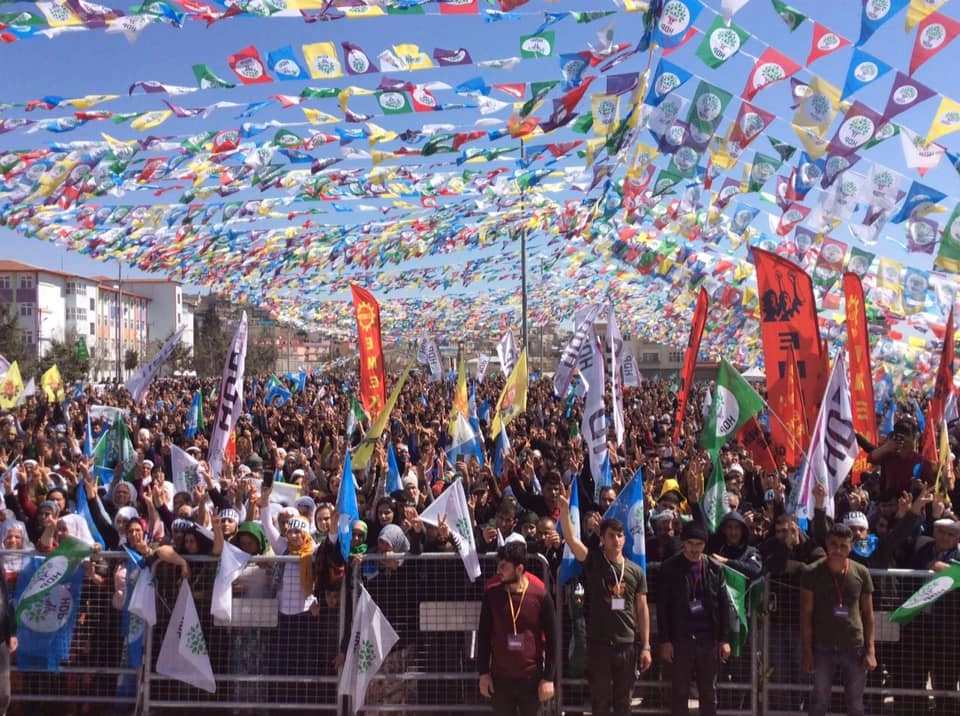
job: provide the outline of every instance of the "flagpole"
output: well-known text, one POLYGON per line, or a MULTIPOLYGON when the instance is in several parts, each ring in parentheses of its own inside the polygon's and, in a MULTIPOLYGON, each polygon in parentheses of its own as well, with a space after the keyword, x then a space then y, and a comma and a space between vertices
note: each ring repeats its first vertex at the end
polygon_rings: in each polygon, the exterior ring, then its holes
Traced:
POLYGON ((794 445, 794 446, 798 448, 805 462, 807 459, 807 453, 791 431, 793 429, 786 424, 772 408, 766 400, 761 397, 761 399, 767 408, 770 415, 776 419, 781 426, 785 429, 785 433, 794 445))
MULTIPOLYGON (((520 190, 521 230, 520 234, 521 248, 521 268, 522 334, 522 349, 526 349, 528 345, 528 307, 527 284, 527 236, 525 216, 525 190, 522 184, 520 190)), ((520 154, 521 168, 525 159, 525 147, 523 138, 520 138, 520 154)))

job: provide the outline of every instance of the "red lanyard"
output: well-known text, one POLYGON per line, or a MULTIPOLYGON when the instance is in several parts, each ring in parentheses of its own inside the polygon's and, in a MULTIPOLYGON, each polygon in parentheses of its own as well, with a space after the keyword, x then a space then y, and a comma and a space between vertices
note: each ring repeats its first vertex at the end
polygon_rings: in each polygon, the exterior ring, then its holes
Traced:
POLYGON ((698 588, 702 579, 703 569, 703 563, 702 558, 698 564, 698 568, 696 574, 691 579, 691 598, 696 599, 698 588))
POLYGON ((831 573, 837 594, 838 604, 839 607, 843 607, 843 587, 848 569, 849 560, 846 560, 840 576, 840 581, 838 582, 835 574, 831 573))

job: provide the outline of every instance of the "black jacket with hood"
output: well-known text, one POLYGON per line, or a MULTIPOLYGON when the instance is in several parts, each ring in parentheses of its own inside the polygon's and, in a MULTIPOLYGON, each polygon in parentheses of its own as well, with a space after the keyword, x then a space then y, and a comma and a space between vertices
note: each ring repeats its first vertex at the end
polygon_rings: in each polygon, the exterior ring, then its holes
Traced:
POLYGON ((706 553, 713 555, 719 555, 725 558, 727 566, 744 575, 749 582, 761 577, 763 570, 763 563, 761 555, 758 549, 748 543, 749 535, 749 530, 743 517, 739 512, 730 511, 720 521, 717 532, 711 536, 706 547, 706 553), (724 526, 731 521, 738 523, 741 527, 741 538, 738 544, 733 546, 728 544, 724 533, 724 526))

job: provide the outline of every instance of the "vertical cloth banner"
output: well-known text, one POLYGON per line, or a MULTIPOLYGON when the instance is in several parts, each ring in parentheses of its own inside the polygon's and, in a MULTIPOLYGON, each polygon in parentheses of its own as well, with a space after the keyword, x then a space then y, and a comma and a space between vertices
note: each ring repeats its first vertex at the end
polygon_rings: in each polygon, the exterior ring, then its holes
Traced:
POLYGON ((175 445, 171 445, 172 481, 176 492, 186 492, 193 494, 194 487, 202 480, 198 473, 199 462, 188 453, 175 445))
POLYGON ((228 542, 224 542, 213 587, 210 612, 213 617, 227 623, 232 622, 232 585, 251 558, 251 555, 228 542))
POLYGON ((457 479, 432 502, 421 514, 421 520, 428 525, 437 526, 439 518, 445 515, 448 526, 455 537, 455 543, 467 574, 471 582, 481 575, 479 559, 466 497, 461 479, 457 479))
MULTIPOLYGON (((807 424, 813 424, 826 376, 822 374, 823 359, 816 306, 811 277, 801 268, 788 260, 773 253, 752 247, 752 260, 756 269, 760 304, 761 336, 765 365, 768 400, 774 411, 782 415, 784 406, 789 400, 786 376, 791 349, 796 357, 798 377, 807 413, 807 424)), ((782 460, 792 439, 784 425, 774 419, 770 427, 777 460, 782 460)))
POLYGON ((944 418, 944 407, 948 398, 953 392, 953 379, 954 375, 953 366, 955 355, 955 341, 954 307, 951 305, 946 326, 942 351, 935 382, 933 395, 928 413, 927 418, 937 424, 944 418))
POLYGON ((484 381, 485 377, 490 361, 490 356, 486 354, 478 354, 478 365, 476 377, 476 381, 480 383, 484 381))
POLYGON ((511 331, 507 331, 502 337, 498 343, 496 349, 501 365, 501 369, 505 377, 509 377, 514 367, 518 357, 517 345, 514 337, 511 331))
POLYGON ((345 563, 349 563, 353 524, 361 518, 358 505, 350 451, 346 450, 340 486, 338 492, 336 508, 338 518, 337 527, 338 542, 341 555, 345 563))
POLYGON ((384 407, 386 396, 385 386, 386 382, 381 335, 380 310, 378 303, 371 293, 356 285, 351 285, 355 316, 358 332, 358 342, 360 358, 360 388, 361 402, 369 415, 377 417, 384 407))
POLYGON ((580 429, 588 454, 590 470, 596 486, 602 485, 604 460, 608 459, 607 448, 607 425, 604 396, 604 373, 603 356, 595 334, 594 325, 590 325, 588 345, 591 349, 590 353, 581 352, 579 367, 580 374, 587 385, 587 391, 580 429))
POLYGON ((364 705, 368 686, 372 678, 378 671, 399 637, 365 588, 361 585, 354 613, 352 632, 345 658, 345 667, 342 672, 338 690, 338 696, 349 696, 352 700, 353 711, 359 711, 364 705))
POLYGON ((589 341, 593 333, 593 325, 599 313, 601 306, 597 303, 586 308, 572 335, 563 350, 553 378, 553 387, 555 396, 559 398, 565 398, 578 368, 581 353, 592 355, 593 348, 589 341))
POLYGON ((228 442, 243 408, 243 385, 247 344, 248 322, 247 315, 244 311, 227 354, 223 373, 217 397, 218 402, 208 448, 208 460, 213 480, 219 478, 228 442))
POLYGON ((642 468, 638 468, 634 476, 620 492, 603 517, 607 519, 615 518, 621 521, 625 526, 623 554, 637 564, 646 572, 645 519, 645 501, 642 468))
POLYGON ((194 599, 188 581, 184 580, 181 585, 156 663, 156 673, 183 682, 210 693, 216 693, 216 683, 194 599))
POLYGON ((182 325, 162 346, 154 357, 125 382, 125 388, 131 395, 135 403, 140 404, 145 400, 150 386, 160 371, 162 367, 172 354, 181 340, 187 325, 182 325))
POLYGON ((863 288, 859 276, 848 272, 843 275, 842 281, 844 290, 847 333, 847 349, 850 366, 850 390, 853 409, 853 422, 855 430, 866 437, 875 446, 878 442, 878 437, 873 383, 870 359, 869 339, 863 288))
POLYGON ((435 340, 431 338, 428 338, 423 340, 423 356, 429 368, 429 375, 428 382, 440 382, 443 378, 443 370, 442 357, 438 346, 435 340))
POLYGON ((616 319, 612 305, 609 305, 607 315, 606 347, 610 357, 610 384, 616 442, 619 447, 623 444, 625 427, 621 376, 619 366, 623 350, 623 340, 616 319))
POLYGON ((826 487, 827 495, 825 506, 828 517, 834 518, 834 496, 842 484, 854 463, 859 448, 854 431, 852 406, 844 359, 841 351, 836 358, 813 432, 807 458, 799 478, 800 487, 797 514, 798 518, 812 518, 814 505, 813 488, 818 483, 826 487))
POLYGON ((706 321, 709 305, 708 295, 705 288, 701 287, 697 299, 691 328, 685 353, 676 413, 674 423, 673 444, 677 445, 682 431, 686 408, 695 372, 700 345, 706 321))
MULTIPOLYGON (((142 667, 146 629, 156 624, 156 591, 152 573, 138 553, 124 546, 127 555, 126 564, 126 583, 123 608, 121 612, 121 633, 123 637, 123 647, 121 657, 121 665, 137 670, 142 667)), ((137 676, 125 674, 118 678, 117 695, 121 697, 132 697, 136 695, 137 683, 137 676)))

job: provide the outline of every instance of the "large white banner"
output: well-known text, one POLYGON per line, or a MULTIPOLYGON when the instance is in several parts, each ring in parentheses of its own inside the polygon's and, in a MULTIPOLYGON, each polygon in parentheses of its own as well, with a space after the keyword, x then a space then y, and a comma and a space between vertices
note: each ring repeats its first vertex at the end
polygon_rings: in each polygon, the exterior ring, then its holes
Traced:
POLYGON ((587 386, 586 400, 581 425, 581 434, 588 451, 591 473, 597 486, 601 484, 603 461, 607 451, 607 427, 604 400, 605 386, 604 375, 603 354, 595 333, 594 326, 591 322, 589 329, 588 346, 592 349, 588 354, 582 350, 578 368, 587 386))
POLYGON ((218 394, 218 404, 208 450, 208 459, 212 478, 216 480, 220 477, 225 450, 231 434, 238 420, 243 407, 243 386, 247 341, 248 326, 247 315, 244 311, 228 352, 218 394))
POLYGON ((145 399, 150 386, 162 367, 180 342, 187 326, 183 325, 165 342, 153 359, 139 370, 125 382, 125 387, 137 404, 142 403, 145 399))
POLYGON ((841 351, 837 356, 818 416, 800 481, 799 501, 796 514, 801 518, 812 518, 815 504, 813 489, 817 483, 824 485, 827 493, 825 506, 828 517, 834 518, 834 496, 841 486, 854 463, 859 450, 854 429, 849 385, 843 355, 841 351))
POLYGON ((600 305, 596 304, 588 307, 576 323, 574 333, 564 348, 555 372, 553 382, 554 394, 559 398, 565 398, 579 364, 584 358, 592 355, 593 349, 589 339, 593 334, 593 326, 600 309, 600 305))

